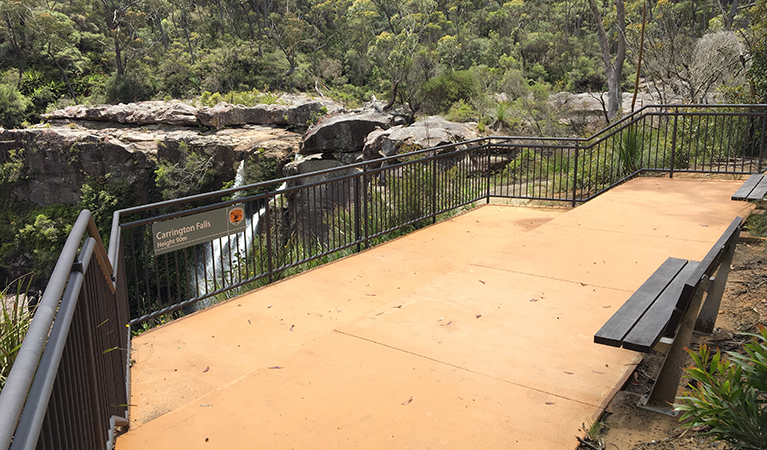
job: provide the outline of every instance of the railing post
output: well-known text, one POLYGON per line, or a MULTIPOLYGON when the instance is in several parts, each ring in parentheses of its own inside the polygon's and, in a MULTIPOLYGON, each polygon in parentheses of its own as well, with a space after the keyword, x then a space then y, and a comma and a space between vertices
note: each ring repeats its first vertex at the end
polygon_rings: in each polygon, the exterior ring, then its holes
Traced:
POLYGON ((767 134, 767 107, 763 107, 764 111, 762 119, 761 135, 760 142, 760 147, 758 167, 758 173, 762 173, 763 169, 763 159, 765 143, 765 134, 767 134))
POLYGON ((432 168, 432 223, 436 223, 437 219, 437 172, 436 155, 436 151, 433 151, 432 168))
POLYGON ((485 144, 487 149, 486 154, 487 159, 486 182, 486 203, 489 204, 490 202, 491 178, 491 150, 489 142, 485 144))
POLYGON ((573 176, 573 191, 572 208, 576 207, 577 193, 578 168, 579 154, 579 141, 575 141, 575 148, 573 176))
POLYGON ((359 180, 360 176, 356 176, 354 179, 354 200, 355 234, 355 239, 357 243, 357 252, 361 251, 361 243, 360 220, 360 191, 359 180))
POLYGON ((369 225, 368 221, 369 217, 368 204, 368 177, 367 164, 363 166, 363 184, 362 188, 363 192, 362 196, 363 198, 363 211, 364 217, 363 221, 364 225, 364 240, 365 248, 369 248, 369 225))
POLYGON ((274 272, 273 259, 272 255, 273 251, 271 229, 270 203, 267 198, 265 211, 266 229, 267 251, 267 261, 268 279, 270 283, 274 281, 273 274, 274 272))
POLYGON ((673 178, 673 176, 675 165, 675 154, 677 137, 678 117, 678 109, 675 107, 674 118, 673 130, 672 137, 671 161, 670 168, 670 178, 673 178))

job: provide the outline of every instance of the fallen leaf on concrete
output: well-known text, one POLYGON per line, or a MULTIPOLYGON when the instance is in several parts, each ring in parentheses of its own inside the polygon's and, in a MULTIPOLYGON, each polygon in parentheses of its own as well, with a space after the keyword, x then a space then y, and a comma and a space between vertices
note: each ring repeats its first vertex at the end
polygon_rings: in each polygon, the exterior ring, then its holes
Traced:
POLYGON ((485 281, 481 280, 477 280, 481 283, 484 284, 486 284, 485 281))
POLYGON ((204 407, 211 407, 214 405, 210 404, 202 404, 199 406, 204 407))
POLYGON ((403 305, 401 304, 399 305, 392 307, 394 308, 402 308, 403 305))
POLYGON ((533 298, 528 301, 530 302, 536 302, 539 300, 535 298, 533 298))
POLYGON ((203 371, 204 373, 210 371, 208 370, 210 369, 208 365, 203 371))
POLYGON ((571 375, 575 374, 572 372, 564 371, 565 374, 571 375))
POLYGON ((383 312, 379 312, 381 313, 376 314, 376 316, 379 316, 383 314, 383 312))
POLYGON ((603 305, 603 309, 604 308, 606 309, 611 307, 611 305, 603 305))
POLYGON ((453 322, 451 321, 446 322, 448 323, 442 324, 440 325, 442 326, 447 326, 451 324, 453 322))
POLYGON ((482 317, 482 314, 478 314, 475 316, 477 319, 482 317))
POLYGON ((554 402, 546 402, 545 401, 546 405, 553 405, 556 403, 554 402))
POLYGON ((602 372, 593 370, 594 373, 599 374, 605 374, 605 372, 602 372))
POLYGON ((406 405, 410 404, 413 400, 413 399, 412 395, 408 400, 402 403, 402 405, 406 405))
POLYGON ((291 331, 293 331, 294 327, 295 327, 295 325, 291 325, 290 330, 291 331))
POLYGON ((268 369, 281 369, 284 367, 280 366, 270 366, 272 367, 268 367, 268 369))

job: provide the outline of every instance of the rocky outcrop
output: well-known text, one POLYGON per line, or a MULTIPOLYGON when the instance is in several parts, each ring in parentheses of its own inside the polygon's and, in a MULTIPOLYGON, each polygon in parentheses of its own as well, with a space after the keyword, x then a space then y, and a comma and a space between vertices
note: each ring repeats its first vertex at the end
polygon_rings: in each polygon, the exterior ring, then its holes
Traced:
POLYGON ((197 126, 198 122, 197 116, 199 112, 198 108, 179 102, 147 101, 135 103, 112 105, 89 106, 81 105, 71 106, 42 116, 47 121, 75 120, 86 121, 92 121, 139 125, 156 124, 161 124, 187 126, 197 126))
POLYGON ((146 101, 127 104, 90 106, 78 105, 54 111, 42 116, 46 121, 54 123, 63 121, 68 122, 74 121, 79 123, 86 121, 133 125, 164 125, 193 127, 204 126, 218 129, 227 127, 245 125, 266 125, 306 127, 327 112, 335 112, 342 111, 341 106, 332 101, 324 99, 314 100, 306 96, 282 95, 275 104, 262 104, 250 107, 222 102, 213 107, 205 107, 199 108, 182 102, 146 101))
POLYGON ((345 153, 362 152, 366 136, 377 128, 388 129, 394 122, 394 116, 388 114, 376 112, 366 112, 361 114, 353 113, 329 115, 324 117, 314 126, 307 131, 301 143, 300 153, 305 155, 319 153, 345 153))

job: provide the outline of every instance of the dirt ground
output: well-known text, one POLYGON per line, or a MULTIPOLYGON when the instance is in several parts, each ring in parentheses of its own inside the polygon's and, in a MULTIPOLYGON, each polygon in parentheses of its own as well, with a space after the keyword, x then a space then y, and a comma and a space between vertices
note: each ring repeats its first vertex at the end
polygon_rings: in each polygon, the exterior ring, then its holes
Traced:
MULTIPOLYGON (((680 430, 678 418, 676 418, 637 408, 636 404, 642 395, 650 391, 652 378, 662 362, 662 355, 656 353, 645 356, 641 364, 609 405, 602 419, 604 445, 602 449, 700 450, 727 449, 724 443, 713 441, 700 434, 706 430, 680 430)), ((696 349, 704 342, 713 348, 717 347, 725 351, 739 349, 745 338, 737 333, 755 330, 757 324, 767 325, 767 267, 764 263, 767 258, 767 241, 762 238, 752 237, 744 232, 738 244, 716 325, 715 333, 711 336, 694 335, 691 348, 696 349)), ((680 395, 688 382, 684 378, 680 384, 680 395)), ((601 448, 597 445, 593 448, 583 443, 581 449, 601 448)), ((688 356, 688 363, 693 363, 688 356)))

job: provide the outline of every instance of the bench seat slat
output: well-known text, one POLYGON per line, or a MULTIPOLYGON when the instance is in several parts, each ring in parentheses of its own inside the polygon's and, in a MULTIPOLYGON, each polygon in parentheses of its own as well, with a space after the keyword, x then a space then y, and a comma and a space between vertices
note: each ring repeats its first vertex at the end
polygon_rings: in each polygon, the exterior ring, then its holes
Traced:
POLYGON ((748 201, 759 201, 767 195, 767 177, 763 176, 757 185, 751 192, 748 196, 748 201))
POLYGON ((740 201, 749 199, 749 195, 764 177, 764 175, 760 174, 754 174, 749 177, 746 181, 732 196, 732 200, 736 200, 740 201))
POLYGON ((632 350, 643 352, 648 352, 652 350, 666 329, 673 312, 679 305, 680 300, 686 302, 680 298, 686 283, 691 275, 697 270, 699 263, 691 260, 667 287, 624 339, 623 347, 632 350))
POLYGON ((656 299, 687 264, 687 260, 675 258, 668 258, 634 293, 594 336, 595 343, 619 347, 623 345, 623 339, 644 315, 656 299))

